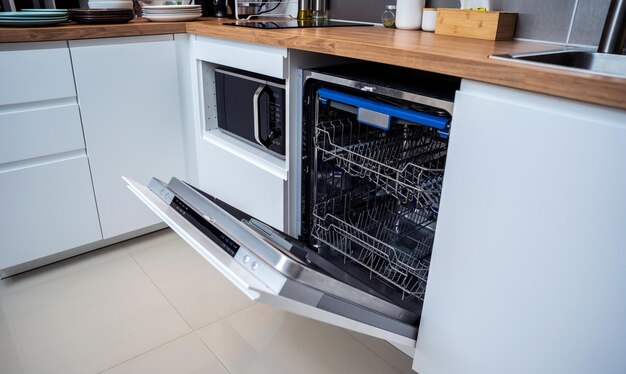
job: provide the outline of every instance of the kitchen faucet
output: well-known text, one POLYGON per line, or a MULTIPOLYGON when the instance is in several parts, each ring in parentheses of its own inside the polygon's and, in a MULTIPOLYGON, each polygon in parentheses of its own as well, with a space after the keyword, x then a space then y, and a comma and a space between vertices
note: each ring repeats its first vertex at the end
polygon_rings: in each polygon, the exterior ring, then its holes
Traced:
POLYGON ((611 0, 611 1, 598 49, 598 53, 622 54, 626 40, 626 0, 611 0))

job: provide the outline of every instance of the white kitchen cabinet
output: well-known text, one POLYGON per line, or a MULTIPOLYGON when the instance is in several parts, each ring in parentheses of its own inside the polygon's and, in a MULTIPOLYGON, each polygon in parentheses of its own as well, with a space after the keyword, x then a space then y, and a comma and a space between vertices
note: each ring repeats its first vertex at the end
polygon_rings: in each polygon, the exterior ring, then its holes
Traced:
POLYGON ((626 371, 626 273, 622 267, 626 262, 626 167, 626 112, 512 89, 465 81, 456 100, 439 217, 426 295, 414 359, 414 369, 420 373, 622 373, 626 371))
POLYGON ((0 105, 7 105, 72 97, 76 96, 72 72, 72 66, 66 41, 57 41, 55 42, 20 43, 6 43, 0 44, 0 82, 2 86, 0 90, 0 105))
POLYGON ((156 224, 160 220, 128 192, 121 177, 126 176, 146 182, 153 176, 166 180, 175 175, 182 178, 186 176, 183 152, 183 129, 179 97, 178 68, 175 42, 172 34, 153 36, 71 41, 70 47, 87 148, 104 239, 110 238, 156 224))
POLYGON ((87 244, 100 241, 102 237, 93 190, 74 84, 70 55, 66 42, 43 42, 35 43, 0 44, 0 79, 2 86, 0 93, 0 207, 0 276, 4 277, 58 260, 84 251, 87 244))
POLYGON ((14 167, 6 164, 0 165, 0 205, 2 209, 0 216, 1 233, 0 238, 0 275, 9 275, 18 271, 11 268, 36 260, 46 262, 45 257, 49 256, 102 239, 89 171, 89 166, 83 149, 72 154, 35 163, 21 164, 14 167))
POLYGON ((287 160, 259 149, 218 129, 215 93, 214 71, 216 67, 223 66, 245 70, 281 79, 286 78, 287 49, 283 48, 194 36, 190 43, 195 132, 198 163, 199 188, 235 207, 279 229, 286 227, 287 211, 287 160))

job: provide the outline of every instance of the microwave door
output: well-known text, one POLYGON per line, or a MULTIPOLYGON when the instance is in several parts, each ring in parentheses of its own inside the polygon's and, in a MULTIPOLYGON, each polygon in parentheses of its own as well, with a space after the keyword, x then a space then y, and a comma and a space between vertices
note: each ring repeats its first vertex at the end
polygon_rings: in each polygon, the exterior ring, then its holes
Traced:
POLYGON ((147 187, 124 177, 130 190, 195 250, 252 300, 311 318, 389 341, 404 346, 414 347, 417 334, 415 315, 347 284, 340 282, 328 275, 316 270, 292 254, 287 254, 249 225, 222 209, 213 201, 185 183, 174 178, 168 185, 154 178, 147 187))

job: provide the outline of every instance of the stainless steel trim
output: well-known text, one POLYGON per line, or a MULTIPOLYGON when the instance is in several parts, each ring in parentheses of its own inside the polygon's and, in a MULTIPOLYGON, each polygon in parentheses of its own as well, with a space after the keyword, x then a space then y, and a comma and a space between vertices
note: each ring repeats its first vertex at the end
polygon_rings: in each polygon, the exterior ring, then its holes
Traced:
POLYGON ((260 96, 265 88, 265 83, 262 83, 257 89, 253 97, 253 107, 254 133, 254 137, 257 143, 263 147, 266 148, 263 144, 260 139, 260 133, 259 110, 259 106, 258 104, 260 96))
MULTIPOLYGON (((550 51, 526 53, 510 54, 490 55, 489 58, 491 59, 516 63, 539 67, 550 68, 577 73, 584 73, 603 76, 624 78, 624 74, 590 69, 566 66, 552 63, 528 60, 524 59, 524 57, 540 56, 564 53, 567 52, 583 52, 593 54, 595 52, 585 49, 568 49, 550 50, 550 51)), ((604 56, 604 58, 618 59, 625 57, 621 55, 602 54, 595 53, 597 55, 604 56)))
POLYGON ((401 321, 412 323, 419 317, 413 312, 406 310, 386 301, 343 283, 302 265, 283 253, 280 249, 260 234, 222 209, 214 203, 207 199, 185 183, 173 177, 168 186, 170 190, 200 213, 207 215, 215 220, 214 225, 235 240, 242 246, 249 249, 265 262, 284 275, 293 280, 323 292, 349 301, 401 321))
POLYGON ((489 57, 494 58, 517 58, 529 56, 555 54, 567 51, 572 51, 576 49, 561 48, 559 49, 549 50, 545 51, 525 52, 516 53, 510 54, 506 54, 492 55, 489 57))
POLYGON ((245 75, 217 68, 216 67, 215 72, 219 72, 223 74, 232 76, 263 84, 264 84, 275 87, 284 89, 287 87, 283 84, 280 84, 270 81, 260 79, 245 75))
MULTIPOLYGON (((258 149, 275 157, 285 160, 286 156, 279 153, 271 149, 259 144, 255 141, 250 140, 243 137, 220 128, 216 128, 207 131, 210 132, 219 132, 224 135, 230 137, 228 138, 233 138, 255 148, 255 150, 258 149)), ((234 144, 238 147, 241 147, 237 144, 234 144)))
POLYGON ((381 95, 395 98, 446 110, 451 115, 453 112, 454 103, 452 102, 435 98, 407 92, 387 87, 365 83, 349 79, 341 78, 323 73, 307 70, 303 70, 303 84, 306 84, 307 79, 313 79, 329 83, 331 83, 369 92, 373 92, 381 95))

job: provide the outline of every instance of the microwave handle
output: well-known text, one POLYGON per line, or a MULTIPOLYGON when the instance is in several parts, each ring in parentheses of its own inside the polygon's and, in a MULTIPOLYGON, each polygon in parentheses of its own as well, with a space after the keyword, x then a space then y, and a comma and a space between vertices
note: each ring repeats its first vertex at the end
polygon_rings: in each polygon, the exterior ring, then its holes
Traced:
POLYGON ((254 127, 254 137, 257 143, 262 146, 266 147, 266 146, 260 137, 260 109, 259 111, 261 97, 266 88, 266 83, 262 83, 257 89, 253 97, 253 105, 254 127))

